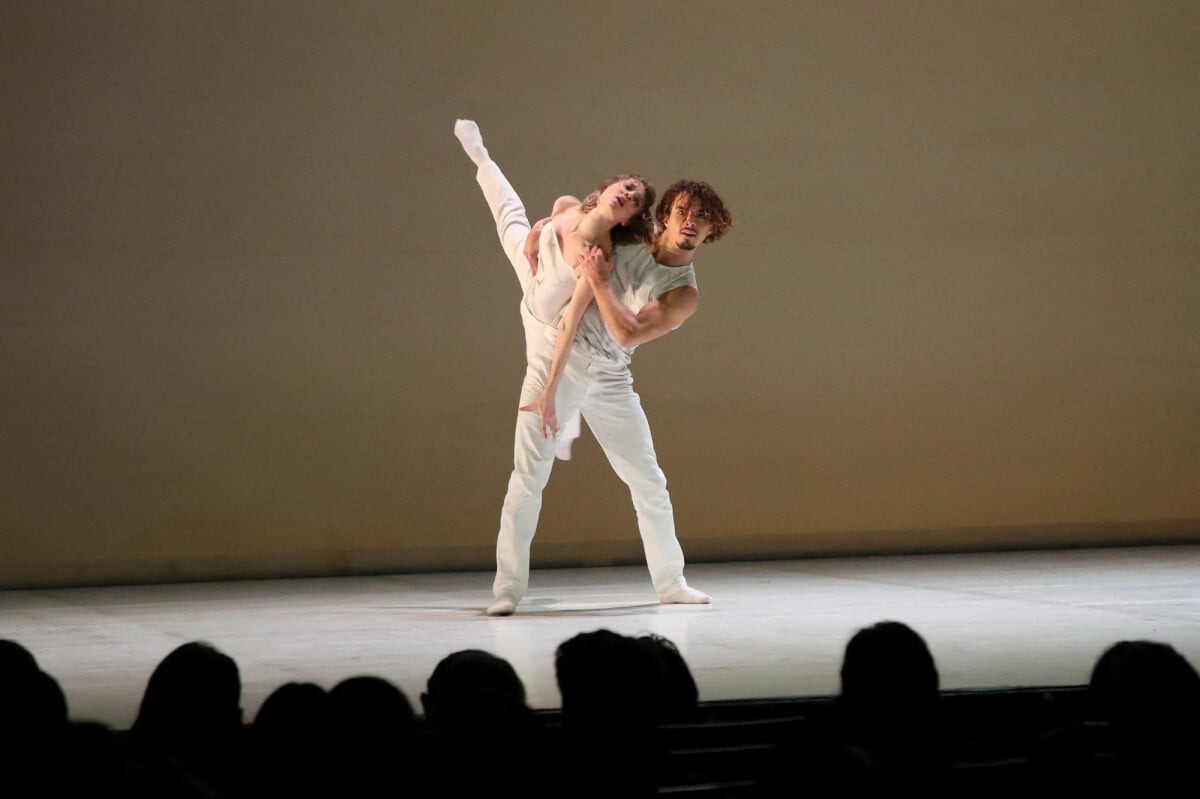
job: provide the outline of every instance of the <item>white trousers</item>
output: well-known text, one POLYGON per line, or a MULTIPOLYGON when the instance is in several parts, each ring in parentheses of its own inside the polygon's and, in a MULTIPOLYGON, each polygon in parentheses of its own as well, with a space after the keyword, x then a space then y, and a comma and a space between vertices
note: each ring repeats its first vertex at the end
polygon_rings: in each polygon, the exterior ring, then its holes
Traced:
MULTIPOLYGON (((659 468, 649 426, 628 367, 592 357, 579 347, 573 347, 556 395, 556 414, 564 423, 556 438, 568 442, 578 435, 578 422, 582 413, 618 477, 629 487, 654 589, 660 597, 685 586, 683 553, 676 536, 672 507, 663 471, 659 468)), ((557 442, 542 436, 538 414, 518 411, 514 444, 514 467, 503 504, 497 543, 497 572, 493 588, 495 596, 520 601, 528 587, 531 547, 542 505, 542 493, 552 470, 557 442)), ((525 333, 527 364, 519 405, 526 405, 542 394, 553 353, 552 337, 546 335, 545 323, 532 315, 526 302, 534 282, 531 269, 523 253, 525 240, 531 228, 522 202, 495 162, 488 161, 478 168, 477 179, 496 223, 498 237, 519 281, 523 296, 521 314, 525 333)))
MULTIPOLYGON (((592 356, 575 346, 559 384, 556 408, 559 416, 582 414, 619 478, 629 487, 654 589, 660 597, 687 585, 683 577, 684 559, 676 534, 672 507, 664 475, 657 462, 650 429, 629 369, 592 356)), ((514 466, 502 508, 497 545, 497 572, 493 587, 495 596, 519 601, 527 591, 530 566, 530 551, 542 504, 542 492, 549 479, 555 456, 555 440, 542 437, 538 415, 518 412, 514 444, 514 466)), ((549 354, 529 361, 521 395, 522 406, 540 395, 549 368, 549 354)))

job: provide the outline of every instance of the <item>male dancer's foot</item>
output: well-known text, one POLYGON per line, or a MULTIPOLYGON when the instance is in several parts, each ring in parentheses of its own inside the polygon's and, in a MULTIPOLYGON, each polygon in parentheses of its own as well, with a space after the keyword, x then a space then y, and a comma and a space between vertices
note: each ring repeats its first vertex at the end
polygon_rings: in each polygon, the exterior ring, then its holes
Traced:
POLYGON ((660 604, 707 604, 711 603, 711 597, 700 591, 685 585, 678 588, 666 594, 660 596, 660 604))
POLYGON ((501 595, 490 605, 486 608, 486 615, 491 616, 508 616, 514 614, 517 601, 505 595, 501 595))

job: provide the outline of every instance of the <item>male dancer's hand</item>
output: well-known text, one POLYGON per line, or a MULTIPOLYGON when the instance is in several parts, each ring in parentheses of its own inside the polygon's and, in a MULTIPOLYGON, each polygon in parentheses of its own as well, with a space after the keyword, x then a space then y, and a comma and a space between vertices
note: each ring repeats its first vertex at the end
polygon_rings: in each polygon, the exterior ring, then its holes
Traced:
POLYGON ((545 224, 551 217, 547 217, 537 222, 531 229, 529 234, 527 235, 523 253, 530 265, 531 273, 536 277, 539 261, 540 235, 545 224))
POLYGON ((535 412, 539 415, 541 431, 544 438, 549 438, 557 434, 557 422, 554 398, 553 394, 548 394, 544 391, 534 402, 520 407, 518 411, 535 412))
POLYGON ((605 257, 603 250, 599 246, 592 245, 585 248, 579 259, 579 266, 584 270, 584 274, 594 288, 606 283, 612 271, 613 265, 612 261, 605 257))

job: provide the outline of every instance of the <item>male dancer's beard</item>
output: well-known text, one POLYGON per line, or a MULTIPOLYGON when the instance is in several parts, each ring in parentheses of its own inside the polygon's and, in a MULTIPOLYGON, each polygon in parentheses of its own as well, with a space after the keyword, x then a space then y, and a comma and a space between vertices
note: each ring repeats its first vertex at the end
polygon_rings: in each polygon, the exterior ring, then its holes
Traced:
POLYGON ((694 239, 686 238, 678 245, 681 250, 694 250, 698 248, 698 243, 694 239))

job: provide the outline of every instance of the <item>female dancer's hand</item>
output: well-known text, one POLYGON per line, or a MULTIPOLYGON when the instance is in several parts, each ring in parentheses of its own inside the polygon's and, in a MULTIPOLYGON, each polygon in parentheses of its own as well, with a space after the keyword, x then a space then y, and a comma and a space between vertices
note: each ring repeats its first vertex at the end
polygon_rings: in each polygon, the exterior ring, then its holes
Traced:
POLYGON ((519 411, 535 412, 539 415, 541 431, 544 438, 549 438, 557 433, 557 424, 554 395, 544 392, 533 402, 519 408, 519 411))

